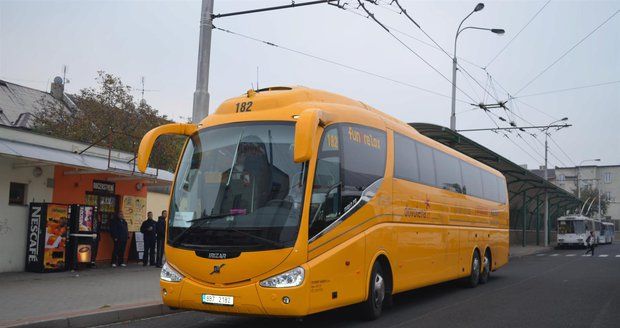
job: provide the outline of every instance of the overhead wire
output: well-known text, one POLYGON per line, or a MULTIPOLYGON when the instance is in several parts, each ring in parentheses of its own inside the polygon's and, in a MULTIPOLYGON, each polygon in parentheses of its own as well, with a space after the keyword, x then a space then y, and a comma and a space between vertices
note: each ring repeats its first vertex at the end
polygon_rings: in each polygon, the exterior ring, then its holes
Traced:
MULTIPOLYGON (((498 94, 492 83, 493 79, 497 85, 505 91, 510 99, 513 96, 495 79, 491 75, 485 68, 475 64, 472 65, 483 70, 488 74, 488 83, 494 91, 494 95, 489 91, 486 86, 482 86, 480 82, 475 78, 463 67, 457 63, 457 65, 465 74, 468 77, 472 80, 488 95, 496 101, 500 103, 498 94)), ((400 4, 397 0, 393 0, 392 3, 396 3, 402 13, 428 37, 435 45, 433 48, 440 50, 452 59, 452 56, 431 37, 412 17, 407 14, 405 9, 400 4)), ((358 0, 359 5, 365 10, 369 17, 367 17, 358 13, 355 13, 363 17, 370 18, 372 19, 387 31, 395 37, 382 22, 378 21, 376 17, 365 8, 362 3, 358 0)), ((533 127, 535 125, 505 106, 503 106, 505 111, 519 118, 533 127)), ((504 136, 523 151, 527 153, 532 159, 536 160, 537 159, 520 146, 505 133, 504 136)), ((518 133, 517 134, 536 154, 540 155, 539 151, 535 149, 518 133)), ((491 121, 499 128, 500 128, 496 121, 488 113, 496 114, 486 110, 484 111, 491 121)), ((415 39, 420 42, 432 47, 433 46, 407 34, 398 30, 398 32, 415 39)), ((553 157, 561 163, 563 163, 554 153, 548 150, 553 157)), ((535 134, 530 134, 534 139, 541 143, 535 134)), ((522 30, 533 20, 532 18, 522 30)), ((534 17, 544 8, 544 5, 534 17)), ((474 109, 463 111, 461 113, 473 110, 474 109)), ((470 85, 472 84, 466 79, 470 85)), ((556 146, 560 147, 556 142, 556 146)), ((377 3, 371 1, 372 3, 377 4, 377 3)), ((545 5, 546 6, 548 4, 549 0, 545 5)), ((561 149, 562 152, 565 152, 561 149)))
POLYGON ((550 2, 552 0, 548 0, 534 15, 519 31, 516 35, 511 38, 507 44, 493 57, 485 67, 486 68, 490 66, 504 51, 525 29, 540 13, 550 2))
MULTIPOLYGON (((451 96, 447 95, 428 89, 406 82, 398 80, 360 68, 315 55, 291 48, 268 41, 230 30, 214 26, 212 26, 213 29, 264 44, 270 46, 291 52, 307 57, 355 71, 378 78, 382 79, 405 86, 442 97, 451 99, 451 96)), ((456 100, 462 103, 468 103, 470 102, 460 99, 456 100)))
MULTIPOLYGON (((373 13, 369 11, 361 0, 357 0, 361 8, 380 26, 390 35, 414 55, 444 79, 451 84, 454 83, 449 79, 435 67, 423 57, 420 55, 408 45, 388 29, 382 22, 377 19, 373 13)), ((475 101, 472 97, 457 86, 453 86, 458 90, 470 99, 470 100, 475 101)))
POLYGON ((563 150, 555 140, 556 139, 552 138, 549 134, 549 138, 564 155, 575 167, 577 166, 575 161, 563 150))
POLYGON ((620 83, 620 80, 614 80, 616 81, 611 81, 598 83, 594 84, 586 85, 575 87, 560 89, 545 91, 536 93, 528 94, 516 97, 514 98, 522 98, 542 95, 558 93, 582 89, 591 88, 616 84, 620 83))
POLYGON ((519 89, 514 95, 516 96, 530 85, 541 76, 562 59, 578 46, 582 43, 587 39, 608 22, 620 12, 620 10, 617 10, 610 16, 575 44, 567 50, 559 57, 550 64, 548 65, 540 72, 519 89))

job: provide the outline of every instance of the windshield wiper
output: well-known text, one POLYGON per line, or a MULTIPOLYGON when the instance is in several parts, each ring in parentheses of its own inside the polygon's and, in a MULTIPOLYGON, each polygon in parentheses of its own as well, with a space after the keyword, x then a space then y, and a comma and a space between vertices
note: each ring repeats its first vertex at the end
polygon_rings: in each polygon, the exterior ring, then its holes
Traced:
POLYGON ((196 224, 191 224, 188 228, 184 230, 171 241, 170 242, 171 245, 176 246, 181 240, 181 239, 191 231, 198 227, 201 227, 203 222, 208 222, 212 220, 219 219, 231 216, 234 216, 234 214, 228 213, 222 213, 218 214, 210 215, 203 216, 199 218, 187 221, 193 223, 198 222, 202 223, 196 224))
POLYGON ((263 244, 269 244, 280 248, 284 248, 286 246, 282 243, 281 243, 265 238, 240 230, 234 229, 225 229, 228 230, 233 231, 242 235, 250 237, 263 242, 263 244))

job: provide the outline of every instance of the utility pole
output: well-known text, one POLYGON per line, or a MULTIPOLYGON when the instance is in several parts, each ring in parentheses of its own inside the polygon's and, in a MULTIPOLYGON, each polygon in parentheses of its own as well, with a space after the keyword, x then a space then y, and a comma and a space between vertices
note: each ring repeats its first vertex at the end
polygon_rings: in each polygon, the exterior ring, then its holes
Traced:
POLYGON ((602 160, 599 158, 596 159, 589 159, 581 161, 577 167, 577 183, 578 199, 582 199, 580 197, 580 168, 584 162, 595 161, 599 162, 602 160))
POLYGON ((601 179, 599 178, 597 181, 598 199, 598 214, 599 218, 602 218, 601 211, 601 194, 600 183, 601 179))
MULTIPOLYGON (((544 172, 544 178, 548 183, 548 168, 547 170, 548 162, 548 144, 549 128, 556 123, 569 120, 565 117, 555 121, 551 123, 543 130, 545 134, 545 143, 544 172)), ((545 205, 544 228, 544 246, 547 247, 549 246, 549 205, 548 192, 545 186, 545 205)), ((558 130, 563 127, 559 127, 558 130)))
MULTIPOLYGON (((544 230, 544 246, 547 247, 549 246, 549 238, 548 234, 549 224, 549 208, 548 193, 546 187, 544 195, 545 199, 544 201, 545 203, 544 230)), ((544 177, 545 181, 548 181, 548 172, 547 168, 548 162, 548 131, 545 131, 545 147, 544 170, 544 177)))
POLYGON ((212 17, 214 4, 214 0, 202 0, 202 4, 200 24, 199 49, 198 55, 196 89, 194 93, 192 119, 192 123, 198 123, 209 114, 209 94, 208 90, 209 74, 210 57, 212 30, 212 17))

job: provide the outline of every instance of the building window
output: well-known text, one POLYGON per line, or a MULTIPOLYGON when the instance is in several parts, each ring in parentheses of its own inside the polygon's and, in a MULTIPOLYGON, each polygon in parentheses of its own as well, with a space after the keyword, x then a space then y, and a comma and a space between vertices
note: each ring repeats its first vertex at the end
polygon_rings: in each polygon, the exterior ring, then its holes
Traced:
POLYGON ((558 178, 559 181, 565 181, 565 176, 564 174, 560 174, 558 178))
POLYGON ((613 174, 610 172, 605 172, 607 173, 603 173, 603 179, 604 183, 612 183, 613 178, 613 174))
POLYGON ((26 195, 26 184, 20 183, 11 182, 10 184, 9 197, 9 205, 25 205, 26 195))
POLYGON ((605 197, 607 201, 611 202, 615 202, 615 198, 614 200, 612 193, 608 191, 606 192, 605 193, 605 197))

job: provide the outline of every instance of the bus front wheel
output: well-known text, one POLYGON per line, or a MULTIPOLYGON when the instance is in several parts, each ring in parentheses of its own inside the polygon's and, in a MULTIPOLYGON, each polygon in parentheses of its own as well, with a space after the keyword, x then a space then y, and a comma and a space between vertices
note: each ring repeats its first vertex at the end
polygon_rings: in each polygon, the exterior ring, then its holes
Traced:
POLYGON ((481 265, 480 256, 478 250, 475 250, 472 258, 470 275, 467 281, 468 286, 472 288, 476 287, 478 284, 480 279, 481 265))
POLYGON ((380 263, 376 261, 373 266, 372 272, 370 277, 368 295, 367 299, 362 305, 363 310, 362 313, 365 319, 370 320, 376 320, 381 314, 384 301, 386 298, 386 281, 384 272, 380 263))

